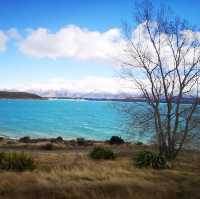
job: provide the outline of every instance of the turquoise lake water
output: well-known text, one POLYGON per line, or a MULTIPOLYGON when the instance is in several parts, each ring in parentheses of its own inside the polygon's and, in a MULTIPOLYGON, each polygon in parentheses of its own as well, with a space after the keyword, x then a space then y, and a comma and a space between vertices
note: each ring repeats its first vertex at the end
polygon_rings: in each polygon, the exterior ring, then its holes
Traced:
POLYGON ((127 126, 127 115, 119 111, 119 107, 124 103, 122 102, 98 101, 70 100, 0 100, 0 136, 6 136, 14 138, 18 138, 23 136, 40 137, 54 137, 61 136, 67 139, 74 139, 78 137, 83 137, 87 139, 104 140, 109 139, 113 135, 118 135, 128 139, 127 126))

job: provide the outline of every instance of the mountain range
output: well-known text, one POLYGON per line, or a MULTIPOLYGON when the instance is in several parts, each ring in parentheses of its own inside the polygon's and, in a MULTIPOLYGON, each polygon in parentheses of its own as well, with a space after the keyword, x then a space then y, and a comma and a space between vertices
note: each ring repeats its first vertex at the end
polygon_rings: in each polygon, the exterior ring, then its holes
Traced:
MULTIPOLYGON (((27 92, 13 91, 0 91, 0 99, 47 99, 51 98, 56 99, 77 99, 96 100, 104 100, 123 101, 138 101, 142 102, 146 99, 138 95, 132 95, 125 93, 116 93, 96 92, 75 92, 77 93, 69 92, 64 90, 58 91, 52 90, 40 91, 42 90, 33 93, 33 90, 31 90, 27 92)), ((190 96, 186 96, 181 99, 182 104, 183 103, 190 103, 192 102, 194 98, 190 96)), ((165 98, 161 98, 161 102, 166 102, 165 98)), ((177 99, 176 95, 173 99, 175 103, 177 99)))

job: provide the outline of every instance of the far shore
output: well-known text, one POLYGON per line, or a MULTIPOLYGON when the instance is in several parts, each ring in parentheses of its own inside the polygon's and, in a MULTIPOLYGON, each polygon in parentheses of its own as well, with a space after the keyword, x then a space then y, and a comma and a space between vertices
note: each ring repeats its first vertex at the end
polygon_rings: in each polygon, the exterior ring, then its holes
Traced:
MULTIPOLYGON (((146 100, 145 98, 138 95, 139 96, 135 96, 128 94, 121 95, 121 94, 117 96, 97 97, 95 95, 91 97, 87 96, 87 94, 85 94, 85 97, 80 96, 76 97, 65 96, 63 97, 55 96, 51 96, 47 97, 32 93, 15 91, 0 91, 0 100, 49 100, 53 99, 78 100, 97 101, 107 101, 126 102, 146 102, 146 100)), ((188 104, 192 103, 193 99, 193 97, 184 97, 181 99, 181 103, 184 104, 188 104)), ((161 103, 165 103, 166 102, 164 98, 162 98, 160 99, 161 103)), ((178 96, 174 96, 173 100, 175 104, 178 96)))
POLYGON ((102 141, 98 140, 88 140, 83 138, 71 139, 63 139, 62 137, 52 138, 31 138, 27 136, 26 137, 16 138, 0 137, 0 151, 14 150, 21 151, 44 151, 42 152, 49 151, 59 152, 72 151, 87 152, 89 151, 96 146, 100 146, 107 147, 112 149, 117 153, 121 154, 122 155, 131 155, 137 151, 133 150, 131 149, 133 148, 144 149, 153 148, 153 146, 147 145, 141 142, 131 143, 126 141, 122 144, 111 144, 110 145, 109 140, 102 141))

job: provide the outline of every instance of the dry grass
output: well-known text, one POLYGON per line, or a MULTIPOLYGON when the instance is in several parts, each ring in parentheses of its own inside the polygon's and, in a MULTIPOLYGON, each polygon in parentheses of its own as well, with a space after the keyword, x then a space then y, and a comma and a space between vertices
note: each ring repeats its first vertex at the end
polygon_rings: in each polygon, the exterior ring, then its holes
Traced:
POLYGON ((35 171, 31 172, 18 173, 14 172, 0 172, 0 198, 5 199, 9 199, 13 198, 18 199, 98 199, 169 199, 174 199, 178 198, 185 199, 200 199, 200 194, 199 190, 200 184, 200 157, 198 153, 188 153, 181 156, 174 165, 173 169, 160 171, 148 169, 139 169, 134 167, 131 157, 128 156, 124 157, 123 156, 119 157, 115 160, 109 161, 96 161, 89 159, 86 153, 69 151, 71 152, 54 152, 44 153, 40 152, 34 154, 38 167, 35 171))

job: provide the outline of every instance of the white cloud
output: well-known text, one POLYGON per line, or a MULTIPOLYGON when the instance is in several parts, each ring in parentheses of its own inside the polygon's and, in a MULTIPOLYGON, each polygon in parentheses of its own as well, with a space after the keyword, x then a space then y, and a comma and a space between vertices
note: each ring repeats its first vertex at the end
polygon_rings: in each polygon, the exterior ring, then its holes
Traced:
MULTIPOLYGON (((120 62, 120 60, 136 62, 132 60, 133 56, 129 57, 129 55, 125 54, 124 51, 127 47, 127 43, 124 36, 119 28, 113 28, 108 30, 104 32, 96 31, 92 31, 85 28, 81 28, 75 25, 69 25, 60 29, 56 32, 52 32, 45 28, 30 29, 26 30, 27 34, 24 38, 14 27, 5 32, 0 31, 0 51, 5 51, 6 47, 6 43, 8 39, 12 39, 17 41, 18 43, 19 50, 26 55, 36 58, 47 58, 52 59, 65 58, 69 58, 85 60, 95 60, 112 61, 116 61, 120 62)), ((144 22, 136 27, 133 31, 132 36, 132 40, 134 44, 147 54, 156 58, 155 52, 147 32, 144 27, 144 22)), ((166 41, 166 36, 164 33, 161 38, 163 45, 161 50, 162 58, 166 63, 166 65, 173 65, 170 63, 172 54, 166 41)), ((200 32, 193 32, 190 30, 186 30, 182 32, 183 36, 188 39, 188 44, 184 45, 186 50, 189 44, 190 46, 190 41, 195 35, 200 41, 200 32)), ((192 56, 189 52, 186 60, 190 60, 192 56)), ((157 23, 152 23, 152 30, 156 24, 157 23)), ((135 63, 136 66, 138 63, 135 63)))
POLYGON ((7 45, 9 41, 19 41, 21 38, 21 36, 15 28, 11 28, 7 30, 2 31, 4 30, 0 30, 0 52, 5 52, 7 49, 7 45))
MULTIPOLYGON (((139 52, 147 57, 146 61, 150 60, 154 63, 150 63, 150 66, 154 67, 156 62, 158 62, 157 58, 157 54, 154 47, 152 43, 148 32, 145 26, 146 26, 146 22, 144 22, 136 27, 136 28, 132 33, 132 42, 128 47, 129 51, 125 54, 125 60, 130 63, 137 67, 139 67, 144 64, 138 59, 138 55, 136 50, 134 49, 132 44, 135 44, 134 45, 139 52), (135 58, 136 56, 137 60, 135 58)), ((180 66, 187 65, 191 65, 194 60, 193 61, 194 56, 197 59, 200 53, 200 47, 195 48, 195 56, 194 53, 194 48, 191 47, 195 39, 199 42, 200 42, 200 32, 195 32, 191 30, 184 30, 180 32, 179 42, 180 44, 184 40, 184 44, 182 48, 182 55, 184 55, 184 58, 180 64, 180 66)), ((169 41, 170 39, 175 53, 177 49, 176 42, 176 37, 171 38, 166 34, 164 33, 160 35, 160 38, 158 34, 155 38, 155 44, 158 50, 159 48, 159 42, 162 44, 160 50, 160 57, 162 62, 166 69, 171 69, 174 65, 173 52, 170 46, 169 41)), ((150 28, 152 33, 156 32, 156 28, 157 24, 154 22, 150 23, 150 28)))
POLYGON ((7 35, 2 31, 0 31, 0 52, 2 52, 6 51, 6 46, 8 39, 7 35))
POLYGON ((87 29, 83 29, 77 26, 73 25, 69 25, 65 27, 54 33, 51 32, 44 28, 39 28, 35 30, 29 31, 28 35, 20 44, 20 50, 25 54, 33 57, 40 58, 49 58, 53 59, 62 58, 72 58, 85 60, 98 59, 105 60, 113 58, 118 56, 124 44, 124 40, 120 29, 114 28, 109 30, 105 32, 94 31, 90 31, 87 29))
POLYGON ((22 38, 20 34, 17 30, 18 29, 12 28, 10 28, 10 29, 6 31, 6 35, 7 35, 9 39, 14 39, 12 40, 20 41, 22 38))

